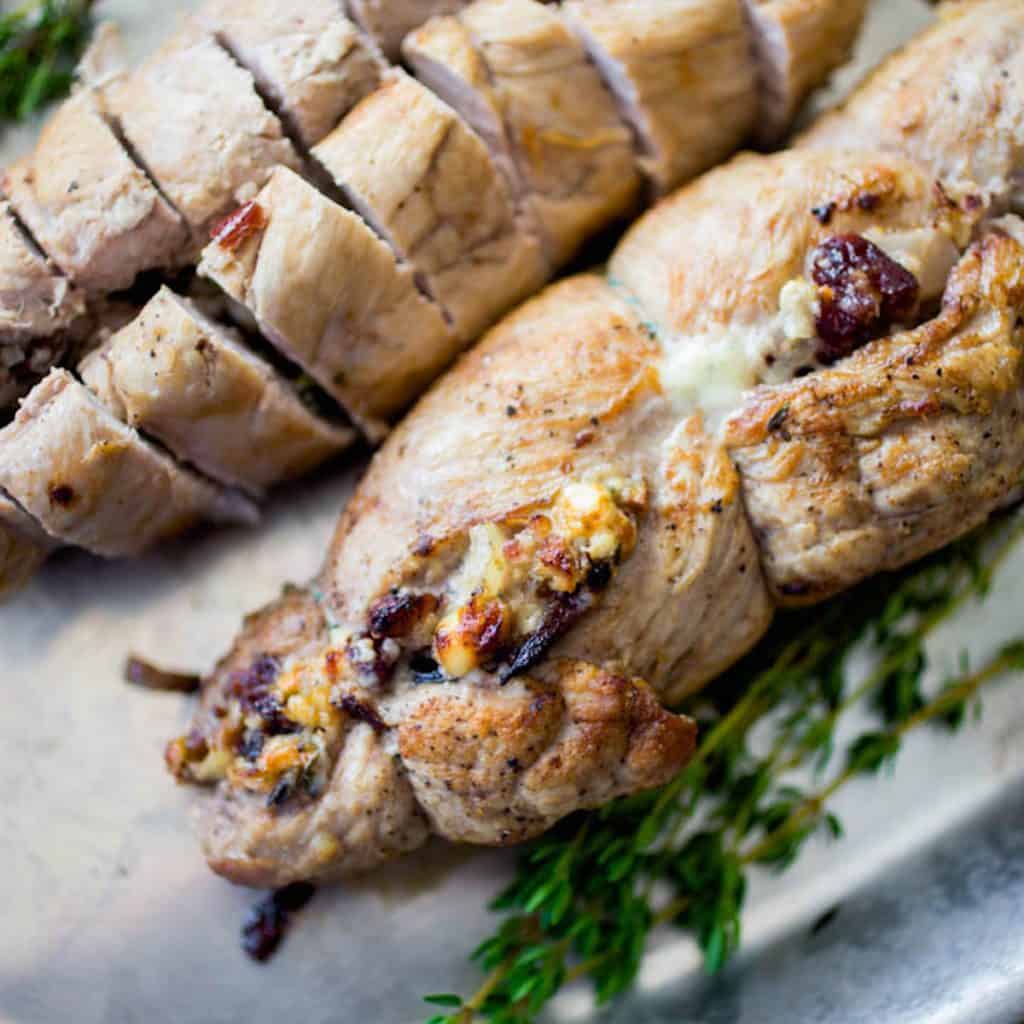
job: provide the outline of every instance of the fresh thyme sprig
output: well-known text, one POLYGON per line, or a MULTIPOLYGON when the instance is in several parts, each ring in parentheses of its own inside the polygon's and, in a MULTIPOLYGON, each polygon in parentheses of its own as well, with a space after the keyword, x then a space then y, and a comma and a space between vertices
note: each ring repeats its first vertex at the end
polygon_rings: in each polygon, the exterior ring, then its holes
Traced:
POLYGON ((0 16, 0 120, 24 120, 46 103, 67 93, 72 83, 75 66, 85 47, 92 29, 92 0, 30 0, 12 11, 0 16))
POLYGON ((958 677, 928 693, 926 639, 966 603, 986 596, 994 573, 1024 533, 1024 512, 1006 516, 907 571, 878 578, 808 614, 783 616, 758 649, 685 709, 699 719, 703 739, 691 764, 669 785, 566 820, 522 853, 514 880, 492 905, 506 919, 471 957, 487 973, 481 988, 467 1001, 450 992, 427 997, 441 1012, 427 1024, 528 1024, 562 987, 584 976, 593 983, 598 1003, 605 1003, 631 987, 651 934, 659 926, 669 924, 691 932, 701 947, 707 970, 716 972, 739 947, 748 870, 756 864, 782 870, 792 864, 812 835, 840 838, 843 827, 830 808, 833 797, 854 779, 876 773, 898 755, 904 736, 928 724, 956 730, 984 684, 1024 666, 1024 639, 1014 640, 974 672, 963 659, 958 677), (793 773, 810 768, 820 779, 837 758, 837 725, 854 706, 867 707, 879 723, 846 745, 835 777, 809 792, 796 782, 793 773), (850 667, 853 651, 865 652, 870 662, 858 675, 850 667))

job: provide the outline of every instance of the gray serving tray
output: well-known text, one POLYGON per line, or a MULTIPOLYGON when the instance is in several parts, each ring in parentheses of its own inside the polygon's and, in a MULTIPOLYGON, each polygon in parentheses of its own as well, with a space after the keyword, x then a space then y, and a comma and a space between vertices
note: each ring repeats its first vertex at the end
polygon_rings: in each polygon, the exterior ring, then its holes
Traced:
MULTIPOLYGON (((404 1024, 424 1019, 419 997, 428 991, 470 990, 477 979, 464 957, 492 925, 484 904, 509 875, 511 854, 434 846, 370 879, 319 893, 271 964, 256 966, 239 952, 238 928, 255 894, 230 886, 207 872, 189 827, 191 793, 173 785, 161 765, 162 744, 187 721, 186 700, 132 690, 119 681, 123 657, 132 650, 168 666, 206 669, 226 647, 242 614, 275 595, 283 581, 311 575, 361 467, 357 459, 277 496, 260 531, 210 533, 134 562, 110 565, 73 552, 58 555, 20 599, 0 608, 0 779, 0 913, 0 1020, 29 1024, 118 1022, 404 1024)), ((1009 681, 986 696, 984 718, 955 737, 913 736, 893 775, 852 785, 839 802, 848 837, 836 845, 816 844, 790 873, 755 877, 745 921, 746 951, 720 978, 705 978, 691 942, 673 932, 658 936, 633 996, 596 1015, 584 987, 567 992, 551 1007, 549 1022, 648 1024, 1012 1024, 1024 1018, 1024 707, 1020 681, 1009 681)), ((963 646, 980 656, 1020 629, 1024 599, 1023 549, 1002 572, 985 606, 968 608, 932 645, 936 671, 951 668, 963 646)), ((856 67, 838 76, 837 92, 931 17, 919 0, 878 0, 856 67)), ((185 4, 120 0, 103 6, 122 22, 133 52, 153 47, 185 4)), ((4 136, 5 158, 31 142, 30 130, 4 136)))

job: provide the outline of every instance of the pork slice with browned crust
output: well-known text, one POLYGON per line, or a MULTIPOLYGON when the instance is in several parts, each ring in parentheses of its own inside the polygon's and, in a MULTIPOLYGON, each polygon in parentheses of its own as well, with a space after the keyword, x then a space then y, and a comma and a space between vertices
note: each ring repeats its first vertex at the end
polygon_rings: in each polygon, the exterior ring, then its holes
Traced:
POLYGON ((570 31, 559 10, 531 0, 476 0, 457 18, 436 19, 408 37, 403 50, 418 74, 473 125, 508 169, 508 175, 543 237, 550 263, 556 267, 565 263, 588 237, 628 211, 637 199, 640 183, 630 131, 620 117, 614 101, 577 37, 570 31))
POLYGON ((238 334, 208 318, 194 304, 163 287, 133 320, 84 360, 78 369, 84 382, 121 419, 167 446, 176 456, 215 479, 258 496, 270 487, 313 468, 354 441, 354 430, 329 423, 305 406, 293 386, 247 348, 238 334))
POLYGON ((569 0, 563 8, 618 100, 621 113, 635 131, 640 149, 640 164, 657 193, 662 194, 697 175, 735 150, 751 132, 758 107, 756 68, 740 0, 569 0))
POLYGON ((375 41, 385 56, 392 60, 397 60, 400 54, 401 43, 407 34, 433 17, 456 13, 471 0, 349 0, 348 6, 352 16, 375 41))
POLYGON ((208 0, 197 14, 202 23, 213 30, 239 62, 252 73, 261 92, 296 137, 306 148, 314 145, 327 135, 347 112, 378 83, 383 65, 374 48, 344 13, 343 0, 304 0, 300 5, 290 0, 208 0))
POLYGON ((465 345, 474 339, 502 313, 543 284, 548 272, 538 240, 521 226, 507 181, 495 166, 483 142, 457 114, 430 91, 408 75, 395 70, 377 91, 363 100, 313 152, 367 220, 417 272, 427 292, 446 310, 456 335, 465 345))
POLYGON ((57 545, 27 513, 4 492, 0 489, 0 601, 11 595, 28 581, 57 545))
POLYGON ((64 370, 54 370, 26 397, 13 421, 0 432, 0 484, 53 538, 111 558, 137 554, 156 542, 202 521, 254 523, 258 513, 249 501, 223 489, 181 467, 110 413, 87 389, 64 370))
POLYGON ((76 333, 85 320, 86 304, 84 293, 73 285, 41 252, 12 215, 9 204, 0 197, 0 408, 10 405, 50 369, 64 353, 70 336, 76 333))
MULTIPOLYGON (((868 5, 867 0, 743 0, 758 68, 759 100, 755 137, 764 145, 774 145, 782 140, 807 97, 847 60, 858 36, 868 5)), ((867 134, 855 144, 862 147, 873 134, 867 134)))
POLYGON ((278 168, 255 200, 240 209, 205 250, 198 271, 213 280, 254 320, 268 340, 339 402, 368 436, 377 440, 387 432, 390 421, 410 403, 461 347, 438 306, 418 290, 411 267, 398 261, 390 247, 371 230, 359 216, 339 206, 287 168, 278 168))
POLYGON ((265 108, 256 91, 252 75, 235 63, 215 39, 190 21, 143 64, 102 91, 103 102, 134 157, 139 161, 188 224, 196 250, 205 242, 213 225, 239 202, 252 198, 278 163, 297 168, 300 161, 275 115, 265 108))
POLYGON ((128 287, 142 270, 170 267, 182 260, 188 234, 178 215, 127 155, 97 106, 93 91, 84 89, 61 105, 47 122, 32 153, 12 166, 3 177, 3 187, 15 210, 53 261, 79 286, 93 292, 110 292, 128 287))

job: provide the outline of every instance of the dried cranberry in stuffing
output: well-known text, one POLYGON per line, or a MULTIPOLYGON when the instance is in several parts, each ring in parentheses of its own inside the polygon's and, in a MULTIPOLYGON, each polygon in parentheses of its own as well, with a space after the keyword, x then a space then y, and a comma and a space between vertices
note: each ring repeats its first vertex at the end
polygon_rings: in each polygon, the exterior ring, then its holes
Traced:
POLYGON ((848 234, 828 237, 815 251, 812 258, 812 276, 819 289, 820 308, 816 324, 821 343, 817 355, 823 363, 829 364, 849 354, 865 343, 880 336, 892 323, 908 319, 917 305, 920 288, 915 276, 862 235, 848 234))

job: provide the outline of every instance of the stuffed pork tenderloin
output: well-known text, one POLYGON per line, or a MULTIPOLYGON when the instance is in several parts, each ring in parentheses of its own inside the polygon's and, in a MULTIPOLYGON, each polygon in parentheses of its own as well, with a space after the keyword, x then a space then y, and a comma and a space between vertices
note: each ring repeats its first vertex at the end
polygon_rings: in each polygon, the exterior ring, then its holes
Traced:
MULTIPOLYGON (((194 469, 253 498, 344 449, 354 437, 346 418, 374 441, 384 436, 393 420, 465 346, 512 304, 533 292, 593 234, 632 209, 644 191, 662 192, 738 146, 769 101, 759 82, 784 81, 791 107, 830 70, 789 76, 807 40, 780 50, 770 73, 753 58, 752 30, 737 0, 688 0, 671 4, 588 4, 587 16, 634 27, 625 37, 596 27, 577 35, 581 13, 527 0, 481 0, 409 37, 405 52, 432 90, 402 71, 385 72, 374 49, 331 0, 320 0, 301 16, 277 1, 216 0, 134 73, 97 76, 51 120, 36 151, 5 177, 21 220, 10 225, 45 246, 53 263, 34 257, 39 289, 66 285, 75 310, 146 271, 184 264, 214 225, 198 269, 218 287, 243 335, 189 298, 164 289, 81 366, 80 378, 104 408, 85 401, 77 406, 127 425, 136 448, 153 438, 187 473, 194 469), (300 375, 314 410, 298 408, 289 379, 300 375), (727 93, 735 117, 715 122, 710 113, 727 93), (246 357, 241 348, 259 332, 268 343, 246 357), (721 59, 713 66, 700 56, 713 40, 721 59), (663 69, 652 83, 644 75, 652 61, 663 69), (182 159, 198 141, 200 161, 182 159)), ((59 387, 44 386, 18 417, 34 420, 31 460, 22 449, 28 432, 16 423, 0 433, 0 482, 57 543, 78 544, 90 532, 65 531, 66 509, 50 507, 45 495, 68 482, 57 478, 62 434, 41 432, 43 404, 81 385, 65 375, 59 387)), ((167 535, 124 536, 116 510, 131 499, 99 474, 73 489, 81 517, 97 519, 95 553, 135 552, 167 535)), ((837 62, 848 52, 860 22, 846 14, 824 32, 837 62)), ((838 0, 816 0, 807 10, 823 26, 838 0)))
MULTIPOLYGON (((233 648, 206 681, 191 729, 166 749, 176 778, 211 787, 202 805, 202 845, 212 869, 235 881, 263 886, 342 876, 411 850, 431 835, 496 846, 535 837, 566 813, 667 781, 686 763, 694 745, 694 723, 667 710, 745 653, 764 634, 778 605, 817 601, 884 569, 906 564, 971 529, 1016 490, 1024 467, 1024 226, 1006 215, 1020 138, 993 128, 987 97, 950 115, 948 85, 968 67, 985 68, 986 83, 1024 52, 1020 5, 990 0, 979 6, 1018 38, 1012 53, 991 47, 983 18, 948 19, 897 59, 913 65, 922 48, 930 49, 929 117, 903 136, 908 155, 809 145, 770 158, 743 156, 662 203, 635 226, 612 256, 607 280, 587 274, 557 284, 507 318, 429 392, 383 446, 341 520, 321 575, 248 619, 233 648), (942 124, 953 148, 962 133, 989 143, 991 166, 1005 169, 987 183, 942 184, 927 154, 942 124)), ((1008 84, 1001 100, 1022 110, 1021 99, 1008 84)))

